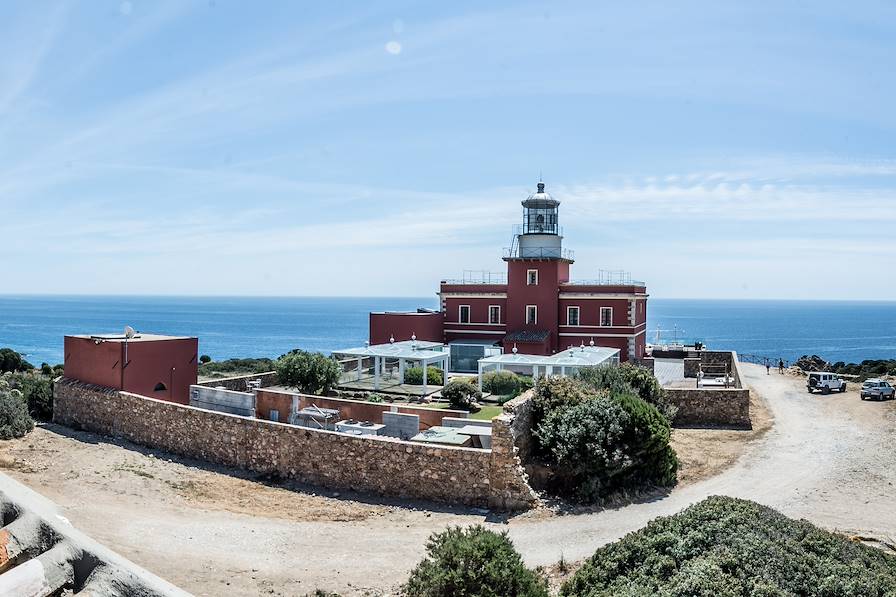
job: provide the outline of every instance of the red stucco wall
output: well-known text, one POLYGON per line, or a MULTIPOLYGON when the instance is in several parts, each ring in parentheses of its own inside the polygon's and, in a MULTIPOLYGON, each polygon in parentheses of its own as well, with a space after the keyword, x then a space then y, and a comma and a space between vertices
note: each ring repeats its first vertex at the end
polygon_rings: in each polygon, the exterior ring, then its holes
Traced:
POLYGON ((401 341, 410 340, 412 335, 416 335, 417 339, 423 341, 444 342, 443 326, 443 313, 370 313, 369 320, 369 340, 371 344, 384 344, 390 342, 390 337, 394 336, 395 341, 401 341))

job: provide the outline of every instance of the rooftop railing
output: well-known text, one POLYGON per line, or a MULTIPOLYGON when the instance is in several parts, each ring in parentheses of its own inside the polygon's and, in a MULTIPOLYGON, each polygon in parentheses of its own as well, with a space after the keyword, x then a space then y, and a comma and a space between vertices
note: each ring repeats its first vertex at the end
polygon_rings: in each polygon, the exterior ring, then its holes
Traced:
POLYGON ((442 284, 463 285, 507 285, 507 279, 506 272, 496 272, 472 270, 464 270, 462 279, 446 279, 442 280, 442 284))
POLYGON ((565 284, 571 285, 584 286, 646 286, 645 282, 631 278, 631 273, 623 270, 599 270, 597 279, 579 279, 571 280, 565 284))

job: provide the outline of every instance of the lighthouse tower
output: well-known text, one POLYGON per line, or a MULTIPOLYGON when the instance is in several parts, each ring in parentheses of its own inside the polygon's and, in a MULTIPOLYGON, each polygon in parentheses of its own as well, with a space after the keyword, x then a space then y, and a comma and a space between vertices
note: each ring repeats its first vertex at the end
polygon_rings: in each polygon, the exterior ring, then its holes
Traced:
POLYGON ((522 201, 524 219, 515 234, 511 248, 505 254, 504 259, 507 263, 507 335, 503 341, 505 353, 510 351, 515 344, 519 351, 528 354, 552 354, 558 350, 558 286, 569 281, 569 266, 573 261, 571 253, 563 248, 561 230, 559 224, 559 202, 548 193, 543 182, 538 182, 537 191, 522 201))

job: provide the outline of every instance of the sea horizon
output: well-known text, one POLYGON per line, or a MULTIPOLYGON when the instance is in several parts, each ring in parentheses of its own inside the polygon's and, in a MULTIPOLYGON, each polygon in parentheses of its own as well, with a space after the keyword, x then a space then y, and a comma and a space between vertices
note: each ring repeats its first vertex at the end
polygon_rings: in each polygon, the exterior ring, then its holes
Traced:
MULTIPOLYGON (((62 342, 64 335, 116 332, 129 324, 139 331, 199 337, 200 353, 210 355, 213 359, 275 357, 295 348, 325 352, 361 345, 368 337, 368 314, 372 311, 404 311, 419 308, 438 308, 437 296, 424 297, 284 296, 80 295, 4 294, 0 296, 0 347, 8 346, 24 354, 32 364, 63 362, 62 342)), ((896 301, 820 299, 695 299, 651 297, 648 304, 647 343, 655 343, 657 327, 661 330, 659 343, 703 341, 709 348, 734 350, 745 356, 779 358, 790 362, 805 354, 816 354, 832 362, 853 362, 896 357, 896 301)))

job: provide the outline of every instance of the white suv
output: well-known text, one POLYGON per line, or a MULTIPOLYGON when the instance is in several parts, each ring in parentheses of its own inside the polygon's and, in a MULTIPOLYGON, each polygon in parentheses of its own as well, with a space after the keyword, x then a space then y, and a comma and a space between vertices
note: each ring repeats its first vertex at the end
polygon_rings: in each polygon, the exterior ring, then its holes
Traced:
POLYGON ((834 373, 814 372, 809 372, 807 380, 807 389, 810 394, 819 389, 823 394, 827 394, 834 390, 841 392, 846 392, 846 381, 839 378, 834 373))

